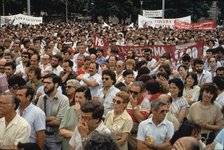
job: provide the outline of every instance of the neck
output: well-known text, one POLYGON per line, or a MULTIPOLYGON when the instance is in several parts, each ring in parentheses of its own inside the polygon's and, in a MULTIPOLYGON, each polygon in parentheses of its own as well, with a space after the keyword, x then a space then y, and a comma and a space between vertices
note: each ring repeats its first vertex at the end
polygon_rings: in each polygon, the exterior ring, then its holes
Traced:
POLYGON ((53 89, 55 90, 51 92, 48 96, 49 97, 54 97, 57 91, 57 89, 53 89))
POLYGON ((202 104, 207 106, 212 104, 209 102, 201 101, 202 104))
POLYGON ((74 100, 74 94, 70 95, 67 95, 68 98, 70 103, 74 100))
POLYGON ((115 118, 116 117, 120 115, 125 111, 123 110, 119 110, 121 111, 114 111, 115 118))
POLYGON ((13 120, 16 115, 16 112, 14 111, 9 113, 5 116, 5 121, 7 127, 9 123, 13 120))
POLYGON ((161 122, 162 121, 158 121, 156 118, 156 117, 153 116, 152 119, 153 123, 156 125, 160 124, 161 122))
POLYGON ((108 91, 112 86, 113 85, 109 86, 105 86, 104 89, 106 91, 108 91))
POLYGON ((90 128, 89 129, 89 133, 87 134, 89 134, 93 131, 99 126, 101 122, 98 123, 92 126, 94 127, 90 128))

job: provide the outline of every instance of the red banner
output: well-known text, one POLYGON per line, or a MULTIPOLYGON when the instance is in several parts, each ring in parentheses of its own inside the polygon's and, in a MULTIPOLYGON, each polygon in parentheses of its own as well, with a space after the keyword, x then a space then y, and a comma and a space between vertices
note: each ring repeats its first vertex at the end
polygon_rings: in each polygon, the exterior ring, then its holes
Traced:
POLYGON ((174 22, 174 29, 185 30, 213 30, 216 26, 216 25, 215 21, 208 21, 197 23, 188 23, 176 20, 174 22))
MULTIPOLYGON (((142 52, 142 48, 151 48, 153 51, 154 58, 159 59, 161 55, 165 53, 166 52, 170 53, 172 58, 176 61, 180 60, 181 56, 185 53, 189 54, 192 58, 197 58, 201 57, 203 53, 204 41, 196 41, 198 42, 194 42, 178 45, 169 45, 171 46, 166 45, 162 45, 146 46, 117 46, 119 52, 119 56, 122 58, 126 58, 124 57, 127 56, 127 51, 130 49, 134 49, 135 52, 137 57, 142 57, 143 53, 142 52)), ((103 48, 105 52, 103 53, 106 54, 107 52, 108 46, 104 46, 101 48, 103 48)))

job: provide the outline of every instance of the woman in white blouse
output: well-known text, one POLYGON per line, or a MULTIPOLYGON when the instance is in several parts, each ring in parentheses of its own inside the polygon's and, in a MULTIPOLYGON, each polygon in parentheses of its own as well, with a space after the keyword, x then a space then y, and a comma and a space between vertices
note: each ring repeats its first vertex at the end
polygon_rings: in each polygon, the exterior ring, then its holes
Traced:
POLYGON ((189 106, 190 105, 195 102, 198 101, 199 94, 200 92, 200 87, 196 84, 198 84, 197 75, 196 73, 192 72, 191 72, 187 74, 185 81, 186 81, 185 84, 183 92, 183 95, 188 102, 189 106))

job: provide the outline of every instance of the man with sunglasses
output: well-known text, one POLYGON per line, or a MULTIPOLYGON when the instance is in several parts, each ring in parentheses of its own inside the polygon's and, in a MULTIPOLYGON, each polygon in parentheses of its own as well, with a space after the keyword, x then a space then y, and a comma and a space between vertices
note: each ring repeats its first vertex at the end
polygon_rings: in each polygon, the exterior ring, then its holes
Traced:
POLYGON ((151 117, 146 120, 141 122, 139 125, 137 136, 137 149, 164 149, 170 146, 169 140, 170 140, 174 133, 174 127, 172 123, 166 119, 166 115, 169 110, 168 107, 167 103, 163 100, 157 99, 151 103, 151 107, 152 117, 151 117))

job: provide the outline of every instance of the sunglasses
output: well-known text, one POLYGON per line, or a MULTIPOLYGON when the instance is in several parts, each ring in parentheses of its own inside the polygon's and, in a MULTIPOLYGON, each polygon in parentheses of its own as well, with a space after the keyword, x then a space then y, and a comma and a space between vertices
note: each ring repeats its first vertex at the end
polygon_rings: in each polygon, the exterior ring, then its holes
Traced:
POLYGON ((113 100, 114 105, 116 103, 117 104, 121 104, 122 102, 118 100, 114 99, 113 100))
POLYGON ((159 111, 159 113, 168 113, 170 111, 168 110, 163 110, 159 111))
POLYGON ((103 78, 101 79, 103 80, 109 80, 109 78, 107 77, 103 78))
POLYGON ((66 88, 70 88, 68 89, 73 88, 74 88, 74 86, 66 86, 66 88))
POLYGON ((130 90, 129 91, 130 94, 138 95, 140 93, 135 91, 130 90))

